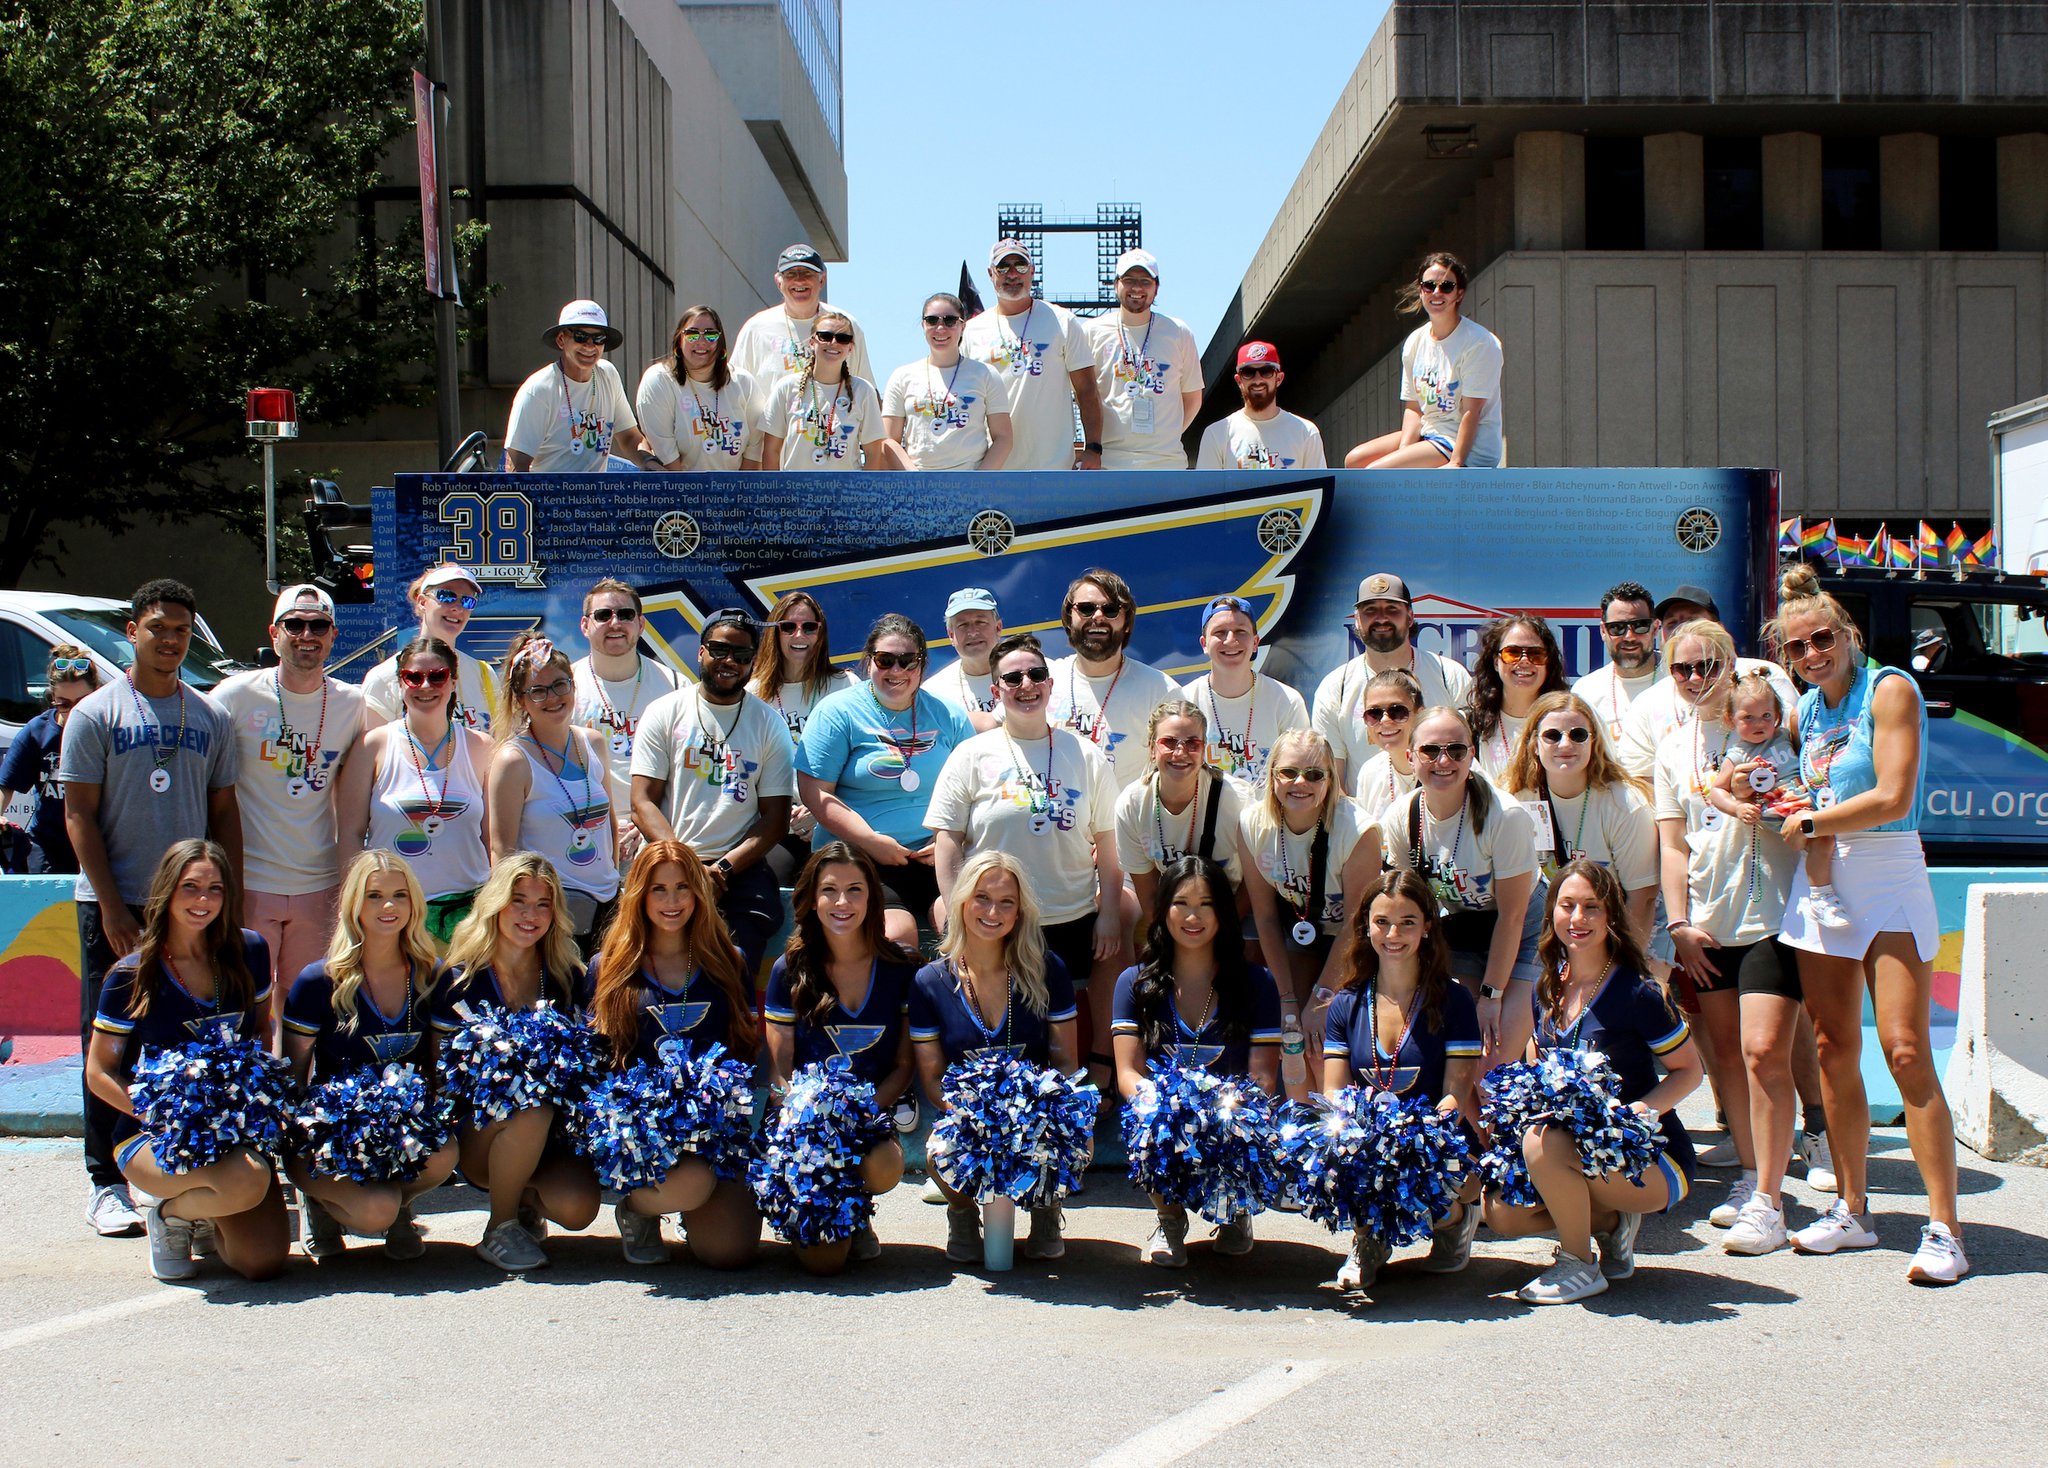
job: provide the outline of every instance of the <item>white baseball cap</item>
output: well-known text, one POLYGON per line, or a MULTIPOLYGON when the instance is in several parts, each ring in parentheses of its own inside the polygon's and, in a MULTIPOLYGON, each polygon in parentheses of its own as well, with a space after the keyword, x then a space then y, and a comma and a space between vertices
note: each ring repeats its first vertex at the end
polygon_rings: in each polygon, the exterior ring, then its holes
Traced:
POLYGON ((481 585, 473 572, 457 563, 447 562, 435 566, 424 574, 419 583, 419 591, 426 592, 440 586, 457 582, 464 583, 481 592, 481 585))
POLYGON ((1119 278, 1134 268, 1141 269, 1152 276, 1156 282, 1160 277, 1158 263, 1156 257, 1146 250, 1139 248, 1124 252, 1117 260, 1114 274, 1119 278))
POLYGON ((325 591, 313 584, 299 584, 285 587, 280 593, 274 607, 272 621, 273 626, 287 613, 294 610, 319 611, 331 619, 335 617, 335 604, 325 591))

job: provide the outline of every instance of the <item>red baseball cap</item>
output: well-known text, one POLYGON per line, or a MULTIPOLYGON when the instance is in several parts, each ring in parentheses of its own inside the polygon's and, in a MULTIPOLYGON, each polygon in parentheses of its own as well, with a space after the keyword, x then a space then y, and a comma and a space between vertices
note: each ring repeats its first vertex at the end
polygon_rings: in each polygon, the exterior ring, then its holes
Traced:
POLYGON ((1236 358, 1236 366, 1240 368, 1250 365, 1269 365, 1278 369, 1281 364, 1277 350, 1272 344, 1262 341, 1249 341, 1239 347, 1236 358))

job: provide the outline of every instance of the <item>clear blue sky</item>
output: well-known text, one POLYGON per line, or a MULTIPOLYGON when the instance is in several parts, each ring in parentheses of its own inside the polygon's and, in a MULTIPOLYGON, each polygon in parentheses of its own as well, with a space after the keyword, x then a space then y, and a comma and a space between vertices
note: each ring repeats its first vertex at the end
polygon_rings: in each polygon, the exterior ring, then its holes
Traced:
MULTIPOLYGON (((1135 4, 1119 0, 1015 0, 1001 7, 947 0, 852 0, 844 18, 845 155, 850 197, 850 260, 831 267, 831 299, 860 316, 878 378, 926 351, 917 317, 926 294, 956 290, 963 257, 987 297, 985 267, 999 202, 1042 202, 1047 213, 1092 216, 1098 200, 1141 204, 1145 244, 1161 261, 1160 309, 1187 321, 1204 348, 1386 8, 1385 0, 1135 4)), ((1093 274, 1093 237, 1048 240, 1044 287, 1050 292, 1086 292, 1093 274)))

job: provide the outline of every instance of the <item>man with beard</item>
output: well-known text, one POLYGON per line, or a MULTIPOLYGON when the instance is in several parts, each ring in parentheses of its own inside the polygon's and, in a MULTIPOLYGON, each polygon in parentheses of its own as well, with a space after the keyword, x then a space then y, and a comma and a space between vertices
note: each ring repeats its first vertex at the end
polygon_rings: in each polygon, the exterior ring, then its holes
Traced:
MULTIPOLYGON (((364 719, 361 687, 327 675, 325 665, 336 640, 334 604, 326 592, 309 584, 286 587, 277 599, 269 630, 278 665, 235 675, 217 686, 213 697, 231 719, 241 770, 236 793, 242 814, 246 879, 244 921, 268 941, 277 979, 288 987, 301 971, 324 957, 334 928, 339 858, 333 797, 335 778, 355 747, 364 719)), ((273 1005, 273 1044, 281 1044, 283 1006, 273 1005)))
POLYGON ((1607 663, 1575 681, 1571 690, 1600 715, 1611 748, 1619 736, 1622 724, 1634 699, 1651 688, 1658 676, 1656 645, 1657 622, 1650 593, 1640 583, 1625 581, 1610 588, 1602 597, 1600 634, 1607 651, 1607 663))
POLYGON ((1052 693, 1048 713, 1053 725, 1073 728, 1104 752, 1118 793, 1143 775, 1147 768, 1143 736, 1152 710, 1162 701, 1183 695, 1180 686, 1162 671, 1127 656, 1137 610, 1129 584, 1114 572, 1091 568, 1070 584, 1063 601, 1062 626, 1075 654, 1052 662, 1052 693))
POLYGON ((1244 407, 1206 428, 1195 458, 1196 469, 1316 469, 1327 467, 1319 429, 1310 421, 1280 409, 1277 402, 1278 388, 1285 381, 1276 347, 1260 340, 1243 343, 1237 353, 1235 379, 1244 407))
POLYGON ((1088 327, 1104 409, 1102 467, 1110 469, 1186 469, 1188 461, 1181 434, 1200 406, 1202 391, 1200 354, 1191 330, 1179 320, 1152 310, 1160 285, 1158 260, 1144 249, 1132 249, 1118 258, 1114 287, 1120 307, 1092 321, 1088 327))
POLYGON ((619 861, 628 862, 640 846, 640 834, 631 817, 631 766, 635 733, 650 708, 679 685, 669 667, 637 650, 642 623, 642 601, 637 591, 625 582, 608 576, 596 582, 585 596, 580 626, 591 652, 571 665, 576 690, 572 722, 592 730, 603 743, 620 837, 619 861))
POLYGON ((946 630, 957 656, 956 662, 923 680, 922 689, 965 713, 977 732, 984 732, 998 725, 990 666, 991 651, 1004 632, 995 596, 984 588, 970 587, 957 590, 949 597, 945 617, 946 630))
POLYGON ((1355 794, 1351 777, 1379 751, 1368 737, 1363 710, 1365 685, 1379 672, 1394 668, 1409 672, 1422 688, 1423 708, 1461 703, 1472 680, 1465 667, 1437 653, 1416 651, 1413 645, 1412 596, 1401 577, 1388 573, 1374 573, 1360 583, 1352 626, 1366 650, 1325 677, 1315 693, 1310 722, 1330 743, 1335 756, 1337 779, 1345 792, 1355 794))
MULTIPOLYGON (((824 258, 806 242, 787 246, 778 256, 774 278, 782 301, 751 316, 740 328, 730 347, 729 366, 750 376, 760 397, 752 406, 758 418, 765 418, 768 399, 782 376, 801 372, 810 360, 812 330, 822 308, 827 281, 824 258)), ((874 384, 864 330, 848 315, 856 339, 845 363, 847 371, 874 384)))
POLYGON ((786 726, 773 708, 744 688, 758 647, 758 628, 746 610, 729 608, 712 612, 700 632, 699 681, 655 700, 640 721, 631 764, 633 819, 647 841, 676 839, 690 846, 707 865, 721 912, 752 973, 759 968, 768 941, 784 919, 780 890, 764 858, 786 835, 794 792, 792 748, 786 726))
POLYGON ((1070 311, 1033 297, 1033 261, 1022 242, 1005 238, 992 247, 988 272, 997 304, 968 321, 961 339, 962 354, 988 364, 1003 380, 1010 394, 1013 440, 1004 469, 1016 471, 1100 469, 1103 422, 1094 355, 1085 326, 1070 311), (1084 448, 1074 448, 1074 414, 1078 409, 1084 448))

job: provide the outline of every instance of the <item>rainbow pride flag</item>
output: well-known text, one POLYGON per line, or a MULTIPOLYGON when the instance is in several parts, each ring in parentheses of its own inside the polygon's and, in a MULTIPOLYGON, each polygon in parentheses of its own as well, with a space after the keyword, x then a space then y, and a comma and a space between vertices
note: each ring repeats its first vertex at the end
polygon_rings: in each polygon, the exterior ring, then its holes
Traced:
POLYGON ((1969 565, 1984 567, 1995 567, 1999 561, 1999 549, 1995 527, 1986 532, 1972 543, 1967 553, 1969 565))
POLYGON ((1838 537, 1841 564, 1844 569, 1870 566, 1870 541, 1847 533, 1841 533, 1838 537))
POLYGON ((1797 516, 1780 521, 1777 548, 1780 555, 1797 555, 1800 549, 1803 526, 1801 521, 1797 516))
POLYGON ((1918 524, 1918 536, 1917 559, 1919 566, 1940 566, 1941 560, 1942 540, 1931 524, 1923 519, 1918 524))
POLYGON ((1951 564, 1963 564, 1963 559, 1970 545, 1970 539, 1960 528, 1959 523, 1952 521, 1951 529, 1944 541, 1944 545, 1951 564))
POLYGON ((1802 526, 1799 537, 1799 546, 1802 554, 1834 558, 1839 566, 1840 556, 1834 522, 1831 518, 1826 521, 1812 526, 1802 526))
POLYGON ((1901 569, 1913 569, 1917 563, 1917 545, 1911 537, 1895 537, 1890 538, 1889 551, 1889 563, 1891 567, 1901 569))

